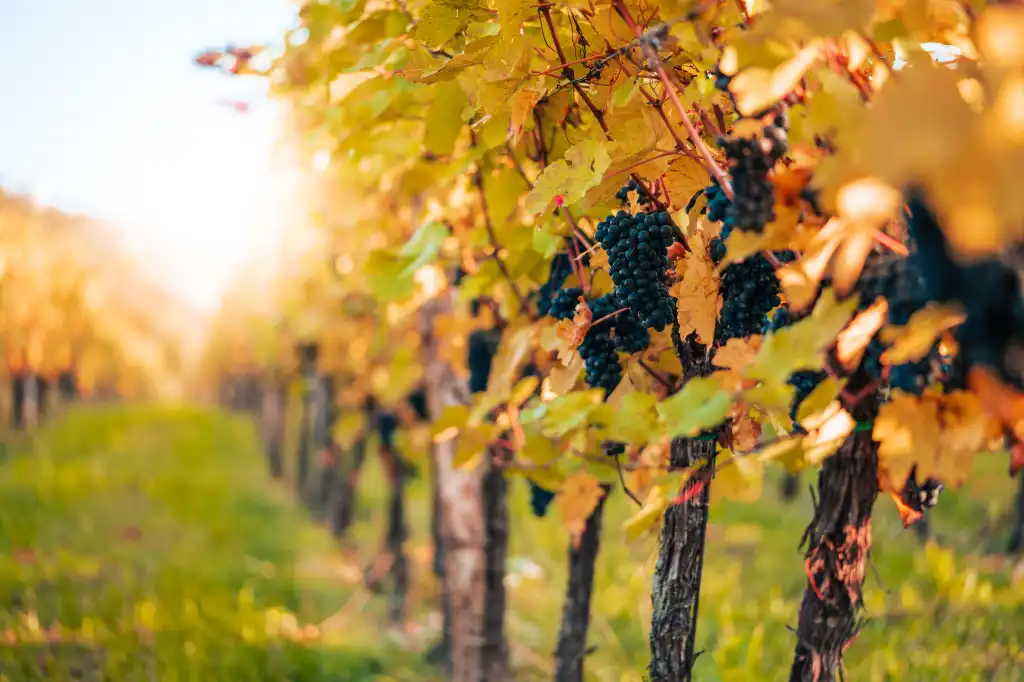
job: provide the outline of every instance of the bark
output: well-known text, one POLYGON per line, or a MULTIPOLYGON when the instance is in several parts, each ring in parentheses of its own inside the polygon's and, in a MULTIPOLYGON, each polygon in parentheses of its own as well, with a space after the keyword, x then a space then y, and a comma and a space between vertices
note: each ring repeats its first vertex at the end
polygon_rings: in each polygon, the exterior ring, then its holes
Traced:
POLYGON ((1024 552, 1024 472, 1018 472, 1017 476, 1018 482, 1018 490, 1015 499, 1015 513, 1008 546, 1008 552, 1012 554, 1020 553, 1024 552))
POLYGON ((504 619, 506 602, 505 579, 509 534, 509 514, 507 502, 508 483, 503 469, 489 462, 489 468, 483 480, 483 499, 486 522, 485 550, 486 556, 486 590, 484 612, 483 670, 486 680, 501 680, 506 678, 508 666, 508 652, 504 629, 504 619))
POLYGON ((269 472, 273 478, 278 479, 282 478, 284 473, 283 454, 284 434, 287 394, 284 384, 280 377, 275 374, 269 379, 268 384, 262 395, 260 420, 262 439, 267 458, 269 472))
POLYGON ((386 551, 392 558, 390 573, 392 584, 392 590, 389 601, 389 617, 393 623, 400 623, 404 618, 406 601, 408 590, 408 561, 403 547, 408 534, 405 516, 405 490, 408 468, 405 462, 395 453, 383 449, 382 454, 389 463, 391 496, 389 501, 387 530, 385 540, 386 551))
POLYGON ((310 465, 315 398, 317 390, 316 361, 318 347, 314 344, 304 344, 299 349, 301 374, 303 384, 302 399, 300 411, 300 428, 298 444, 296 475, 296 486, 299 497, 303 500, 307 499, 305 494, 310 465))
MULTIPOLYGON (((671 506, 666 510, 660 541, 659 555, 655 567, 652 590, 653 609, 650 636, 651 659, 649 670, 651 682, 676 682, 691 679, 691 671, 695 658, 695 640, 707 521, 710 483, 694 478, 689 481, 684 490, 685 501, 671 506)), ((717 446, 714 440, 676 439, 671 446, 670 463, 675 468, 690 468, 702 461, 711 463, 717 446)), ((712 368, 711 361, 706 349, 691 338, 678 344, 686 379, 710 375, 712 368)))
POLYGON ((18 430, 24 429, 26 425, 25 405, 26 377, 22 372, 11 376, 11 424, 13 429, 18 430))
POLYGON ((33 428, 37 426, 39 422, 39 406, 38 377, 33 374, 27 374, 24 378, 23 411, 23 417, 25 426, 29 428, 33 428))
POLYGON ((335 420, 335 387, 334 376, 324 374, 317 382, 314 400, 314 411, 312 439, 313 443, 313 452, 317 453, 317 485, 315 491, 311 491, 310 506, 319 518, 324 518, 328 512, 329 497, 333 486, 333 478, 335 470, 333 440, 332 442, 331 428, 335 420))
MULTIPOLYGON (((804 533, 805 567, 808 579, 800 610, 796 649, 790 676, 791 682, 833 682, 840 675, 844 653, 859 632, 863 605, 862 593, 871 541, 871 512, 878 493, 877 474, 877 446, 870 432, 856 432, 848 437, 837 453, 825 461, 819 473, 814 518, 804 533)), ((871 395, 851 412, 858 421, 872 420, 877 411, 877 399, 871 395)))
MULTIPOLYGON (((435 446, 440 514, 440 533, 443 552, 444 594, 448 602, 447 619, 450 635, 448 663, 452 682, 481 682, 486 679, 483 663, 484 608, 486 589, 485 521, 481 493, 482 471, 454 467, 457 442, 453 439, 435 446)), ((445 341, 431 338, 430 332, 434 315, 445 311, 451 306, 448 300, 438 300, 424 307, 424 359, 429 411, 432 419, 437 419, 447 405, 469 403, 468 387, 437 353, 436 345, 445 341)))
POLYGON ((44 377, 37 376, 36 380, 37 408, 37 418, 40 422, 46 418, 49 412, 50 386, 49 380, 44 377))
POLYGON ((74 402, 78 397, 78 390, 74 372, 69 370, 60 373, 58 377, 58 390, 62 401, 66 403, 74 402))
POLYGON ((582 682, 585 658, 588 653, 586 645, 590 619, 591 603, 597 556, 599 552, 604 506, 610 488, 605 487, 605 495, 588 519, 578 545, 569 549, 569 578, 564 601, 556 654, 556 665, 555 682, 582 682))
POLYGON ((354 520, 357 498, 358 482, 366 454, 366 438, 360 438, 354 445, 351 452, 343 455, 339 452, 334 453, 339 457, 336 465, 334 498, 331 504, 331 533, 337 539, 343 538, 354 520))

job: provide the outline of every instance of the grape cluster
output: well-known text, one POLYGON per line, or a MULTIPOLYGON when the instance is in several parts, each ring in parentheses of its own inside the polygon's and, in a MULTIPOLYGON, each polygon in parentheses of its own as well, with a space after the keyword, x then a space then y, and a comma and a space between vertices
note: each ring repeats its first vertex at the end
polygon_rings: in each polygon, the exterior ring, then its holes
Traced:
MULTIPOLYGON (((773 265, 760 253, 741 261, 729 264, 722 270, 721 285, 723 300, 716 336, 719 343, 724 343, 733 338, 741 338, 760 333, 766 324, 768 313, 781 303, 781 286, 773 265)), ((780 261, 787 262, 795 257, 792 252, 780 252, 777 256, 780 261)))
POLYGON ((429 419, 429 414, 428 409, 426 391, 421 387, 408 396, 408 401, 418 418, 425 421, 429 419))
POLYGON ((572 319, 576 308, 582 295, 582 289, 578 287, 571 287, 558 291, 553 298, 548 310, 547 315, 559 320, 572 319))
POLYGON ((585 337, 578 350, 585 363, 585 379, 589 386, 603 389, 606 395, 610 394, 618 384, 622 377, 622 368, 617 352, 616 343, 609 330, 596 330, 592 328, 585 337))
POLYGON ((643 187, 634 179, 631 177, 627 184, 616 192, 615 197, 621 202, 626 204, 629 200, 629 193, 634 190, 638 195, 637 201, 640 206, 645 208, 652 205, 652 199, 647 189, 643 187))
POLYGON ((545 516, 549 507, 557 494, 540 486, 531 480, 528 479, 530 494, 530 504, 532 512, 536 517, 540 518, 545 516))
MULTIPOLYGON (((921 308, 927 301, 924 281, 914 259, 895 255, 874 253, 868 258, 856 286, 856 291, 860 297, 860 308, 864 309, 873 304, 878 297, 884 297, 889 304, 887 323, 905 326, 915 311, 921 308)), ((921 360, 889 367, 887 382, 890 387, 919 396, 928 385, 932 375, 933 368, 939 360, 938 343, 930 353, 921 360)), ((862 366, 873 378, 881 378, 884 369, 881 356, 886 347, 876 338, 870 342, 862 361, 862 366)))
POLYGON ((470 373, 469 386, 471 392, 478 393, 486 391, 493 358, 500 340, 500 334, 493 330, 478 330, 470 334, 468 341, 468 354, 467 361, 470 373))
POLYGON ((634 317, 626 312, 616 314, 619 310, 617 297, 612 293, 593 300, 589 304, 592 314, 592 322, 599 333, 610 327, 613 332, 618 348, 627 353, 635 353, 643 351, 650 345, 650 335, 647 329, 639 324, 634 317))
POLYGON ((572 267, 569 255, 564 252, 559 252, 553 259, 550 265, 548 279, 541 287, 538 293, 538 311, 541 316, 548 315, 556 292, 560 289, 571 272, 572 267))
POLYGON ((666 271, 668 264, 667 250, 673 241, 671 216, 666 212, 644 213, 633 216, 623 210, 597 224, 596 237, 608 254, 611 275, 619 303, 630 308, 631 313, 642 326, 661 331, 674 320, 675 305, 668 293, 668 277, 666 271))
MULTIPOLYGON (((731 175, 734 198, 726 207, 726 217, 731 223, 730 228, 735 227, 741 230, 761 233, 769 222, 775 219, 774 205, 775 197, 774 187, 769 175, 774 166, 784 155, 787 149, 785 122, 783 117, 777 116, 772 123, 764 128, 763 135, 753 138, 734 138, 725 140, 723 145, 731 175)), ((709 202, 709 220, 714 220, 711 216, 711 207, 709 202)))

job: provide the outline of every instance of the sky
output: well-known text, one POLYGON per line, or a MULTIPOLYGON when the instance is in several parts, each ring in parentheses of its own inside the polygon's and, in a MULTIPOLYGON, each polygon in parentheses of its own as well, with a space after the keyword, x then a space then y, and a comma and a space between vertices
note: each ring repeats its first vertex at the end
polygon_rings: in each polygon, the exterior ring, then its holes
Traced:
POLYGON ((232 78, 194 67, 191 59, 203 49, 278 41, 294 22, 295 6, 283 0, 0 0, 0 187, 34 195, 42 203, 114 222, 131 248, 145 250, 154 277, 167 283, 191 304, 211 312, 219 304, 221 291, 251 251, 266 245, 278 228, 277 189, 269 152, 277 133, 273 107, 265 100, 260 80, 232 78), (224 100, 252 101, 251 113, 243 115, 217 103, 224 100))

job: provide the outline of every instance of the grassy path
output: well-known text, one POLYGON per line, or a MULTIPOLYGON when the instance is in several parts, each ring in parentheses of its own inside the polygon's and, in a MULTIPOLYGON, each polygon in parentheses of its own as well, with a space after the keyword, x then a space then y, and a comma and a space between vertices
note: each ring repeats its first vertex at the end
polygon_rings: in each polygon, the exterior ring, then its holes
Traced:
MULTIPOLYGON (((414 566, 409 628, 398 631, 384 626, 385 599, 364 592, 360 567, 373 560, 382 538, 386 492, 375 456, 369 458, 350 549, 343 553, 292 499, 292 485, 269 482, 250 425, 244 419, 190 408, 116 407, 75 411, 39 433, 32 443, 13 444, 0 458, 0 681, 65 680, 240 682, 274 680, 297 682, 431 681, 437 674, 422 663, 422 652, 436 637, 437 617, 429 568, 427 481, 414 480, 409 497, 414 566)), ((1009 505, 1014 484, 1005 475, 1005 457, 986 456, 964 489, 944 495, 933 523, 940 542, 921 548, 911 531, 903 531, 889 500, 878 500, 872 570, 865 587, 869 621, 848 656, 848 679, 873 682, 1024 681, 1024 565, 990 553, 1006 541, 998 519, 1009 505)), ((791 631, 805 580, 797 545, 812 504, 806 492, 795 504, 780 504, 770 481, 758 504, 713 504, 698 645, 707 652, 698 659, 695 678, 701 682, 785 680, 794 643, 791 631)), ((507 624, 517 682, 548 680, 565 579, 566 534, 555 512, 540 520, 529 515, 525 486, 513 481, 507 624)), ((597 682, 639 682, 646 662, 654 536, 629 546, 622 541, 621 523, 633 510, 624 495, 614 494, 609 502, 596 580, 588 679, 597 682)))
POLYGON ((336 549, 325 534, 266 476, 247 423, 199 410, 143 407, 91 409, 73 413, 40 434, 32 446, 14 447, 0 466, 0 676, 4 680, 192 680, 199 681, 421 679, 427 672, 416 668, 418 657, 387 646, 380 632, 334 638, 312 626, 343 608, 353 594, 336 549))

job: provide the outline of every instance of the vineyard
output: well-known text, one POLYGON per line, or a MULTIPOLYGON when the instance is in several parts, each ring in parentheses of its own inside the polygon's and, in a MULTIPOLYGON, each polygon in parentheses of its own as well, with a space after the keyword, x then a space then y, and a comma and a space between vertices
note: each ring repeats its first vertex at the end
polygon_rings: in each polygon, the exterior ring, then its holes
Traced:
POLYGON ((194 353, 184 331, 199 325, 118 253, 101 225, 6 194, 0 202, 0 326, 8 432, 0 522, 6 607, 0 679, 63 679, 642 680, 1024 680, 1024 193, 1024 4, 975 0, 567 0, 310 0, 298 4, 295 28, 263 45, 202 46, 192 65, 211 79, 258 79, 286 114, 282 136, 303 180, 275 268, 256 262, 241 271, 194 353), (167 406, 169 394, 206 407, 167 406))

